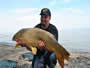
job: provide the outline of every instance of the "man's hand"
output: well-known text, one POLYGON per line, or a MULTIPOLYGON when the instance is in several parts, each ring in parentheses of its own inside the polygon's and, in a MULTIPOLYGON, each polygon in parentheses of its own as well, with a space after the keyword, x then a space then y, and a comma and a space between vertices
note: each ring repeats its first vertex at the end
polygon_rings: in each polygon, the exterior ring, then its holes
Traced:
POLYGON ((38 48, 43 49, 45 49, 45 45, 46 46, 44 42, 41 40, 40 40, 37 45, 38 45, 38 48))

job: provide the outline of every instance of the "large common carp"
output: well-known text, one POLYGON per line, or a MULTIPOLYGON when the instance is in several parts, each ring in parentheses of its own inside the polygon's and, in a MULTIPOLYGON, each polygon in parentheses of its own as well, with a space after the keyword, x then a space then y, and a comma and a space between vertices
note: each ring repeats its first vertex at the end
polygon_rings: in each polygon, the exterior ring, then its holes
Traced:
POLYGON ((46 47, 49 51, 53 51, 56 52, 56 56, 58 61, 61 66, 61 68, 64 68, 64 59, 68 60, 67 61, 71 58, 69 57, 70 55, 66 49, 60 44, 56 41, 54 35, 53 35, 50 33, 44 30, 37 28, 25 28, 27 29, 22 29, 13 36, 13 41, 16 41, 18 39, 22 38, 22 39, 26 44, 26 46, 31 47, 37 47, 37 43, 41 40, 45 42, 46 46, 46 47))

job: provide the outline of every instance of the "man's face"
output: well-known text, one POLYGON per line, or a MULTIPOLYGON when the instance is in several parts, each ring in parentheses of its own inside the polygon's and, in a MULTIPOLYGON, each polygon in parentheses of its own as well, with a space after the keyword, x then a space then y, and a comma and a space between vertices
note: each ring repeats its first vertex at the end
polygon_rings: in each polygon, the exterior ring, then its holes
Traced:
POLYGON ((41 24, 45 24, 45 25, 49 23, 51 18, 51 16, 41 15, 41 24))

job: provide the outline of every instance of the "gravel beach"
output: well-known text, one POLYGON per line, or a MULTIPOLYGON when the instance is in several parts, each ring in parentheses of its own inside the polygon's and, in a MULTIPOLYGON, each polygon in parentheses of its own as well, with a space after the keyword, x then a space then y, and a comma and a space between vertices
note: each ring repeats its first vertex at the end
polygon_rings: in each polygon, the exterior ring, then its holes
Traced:
MULTIPOLYGON (((29 56, 33 56, 31 55, 32 53, 25 48, 23 47, 20 47, 16 49, 14 48, 14 46, 10 46, 5 44, 0 44, 0 60, 1 62, 0 62, 1 65, 0 65, 0 68, 2 67, 2 68, 10 68, 10 67, 8 67, 7 66, 5 67, 5 64, 3 65, 2 61, 3 62, 3 60, 5 61, 5 60, 8 60, 8 62, 15 61, 16 63, 14 68, 16 67, 16 68, 31 68, 31 64, 32 62, 31 61, 32 60, 32 57, 30 59, 29 56), (4 67, 1 66, 4 66, 4 67), (26 56, 26 57, 25 57, 26 56)), ((70 60, 69 62, 65 61, 65 68, 90 68, 90 53, 89 52, 70 52, 71 55, 70 57, 72 58, 70 60)), ((56 68, 60 68, 58 63, 57 63, 56 68)), ((12 66, 11 68, 13 68, 12 66)))

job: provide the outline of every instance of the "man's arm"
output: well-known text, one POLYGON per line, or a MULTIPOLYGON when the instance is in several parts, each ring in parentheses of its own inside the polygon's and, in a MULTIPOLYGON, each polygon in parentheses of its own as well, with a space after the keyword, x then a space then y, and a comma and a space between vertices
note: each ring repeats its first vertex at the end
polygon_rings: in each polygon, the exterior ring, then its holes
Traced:
POLYGON ((53 25, 52 24, 49 30, 51 34, 52 33, 55 37, 58 42, 58 32, 57 28, 53 25))
POLYGON ((58 41, 58 30, 55 28, 53 33, 57 41, 58 41))

